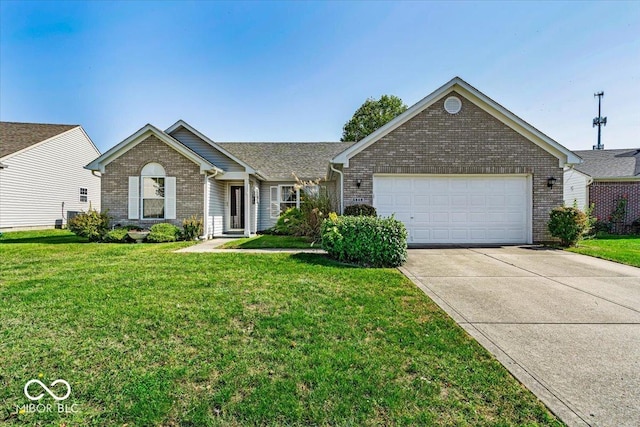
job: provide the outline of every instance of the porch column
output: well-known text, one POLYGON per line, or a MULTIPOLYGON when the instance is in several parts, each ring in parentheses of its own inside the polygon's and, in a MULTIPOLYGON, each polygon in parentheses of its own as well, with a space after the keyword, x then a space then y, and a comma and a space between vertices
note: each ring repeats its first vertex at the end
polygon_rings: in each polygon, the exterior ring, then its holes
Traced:
POLYGON ((249 174, 246 174, 246 177, 244 179, 244 190, 245 200, 244 204, 245 212, 244 216, 245 220, 244 229, 244 234, 247 238, 251 236, 251 214, 250 216, 251 208, 251 200, 250 187, 249 174))

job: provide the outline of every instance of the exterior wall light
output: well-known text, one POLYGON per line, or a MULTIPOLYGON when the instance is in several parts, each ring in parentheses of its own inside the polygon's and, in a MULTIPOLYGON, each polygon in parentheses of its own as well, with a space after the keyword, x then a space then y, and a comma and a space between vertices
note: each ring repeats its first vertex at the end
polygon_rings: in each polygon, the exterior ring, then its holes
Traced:
POLYGON ((357 179, 356 182, 356 187, 359 188, 360 188, 361 184, 362 184, 362 180, 361 179, 357 179))
POLYGON ((549 188, 553 188, 553 185, 556 183, 557 179, 553 177, 549 177, 547 180, 547 185, 549 188))

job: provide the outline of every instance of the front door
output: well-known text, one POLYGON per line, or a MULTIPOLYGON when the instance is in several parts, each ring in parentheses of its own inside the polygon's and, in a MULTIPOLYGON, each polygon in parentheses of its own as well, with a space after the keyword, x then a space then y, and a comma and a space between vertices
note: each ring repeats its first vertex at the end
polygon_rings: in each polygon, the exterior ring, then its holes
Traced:
POLYGON ((245 213, 245 207, 244 186, 236 186, 232 185, 230 188, 230 229, 244 229, 245 213))

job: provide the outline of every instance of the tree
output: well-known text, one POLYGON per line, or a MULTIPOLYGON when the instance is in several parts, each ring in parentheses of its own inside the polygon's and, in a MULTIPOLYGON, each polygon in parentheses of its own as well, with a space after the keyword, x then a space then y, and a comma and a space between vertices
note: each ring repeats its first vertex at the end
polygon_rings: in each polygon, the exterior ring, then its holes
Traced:
POLYGON ((358 141, 364 138, 402 113, 408 108, 399 97, 392 95, 382 95, 379 100, 372 98, 368 98, 356 111, 353 116, 344 126, 341 141, 358 141))

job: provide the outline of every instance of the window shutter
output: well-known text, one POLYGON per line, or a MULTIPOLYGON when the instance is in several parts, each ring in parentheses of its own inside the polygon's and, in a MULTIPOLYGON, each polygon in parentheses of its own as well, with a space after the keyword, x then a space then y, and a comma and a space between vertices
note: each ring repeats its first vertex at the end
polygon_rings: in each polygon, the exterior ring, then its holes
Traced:
POLYGON ((139 204, 140 200, 139 193, 140 188, 139 181, 139 177, 135 176, 129 177, 128 190, 128 219, 139 219, 139 204))
POLYGON ((280 207, 278 195, 278 187, 276 186, 271 186, 270 189, 270 217, 273 218, 278 218, 280 213, 280 207))
POLYGON ((165 177, 165 219, 176 219, 176 177, 165 177))

